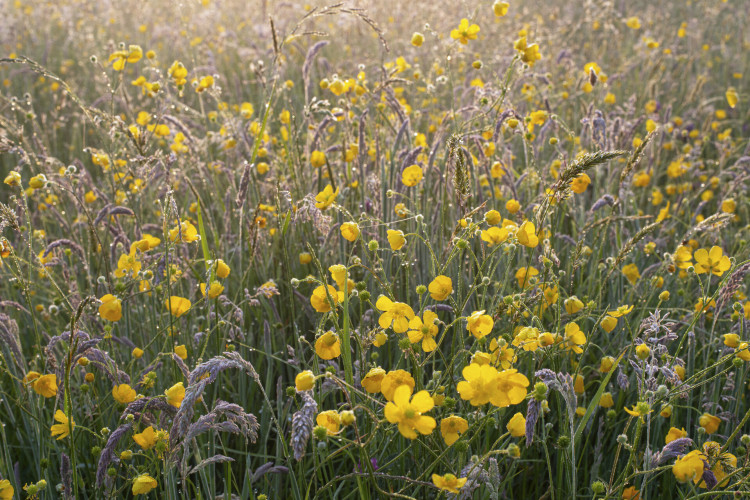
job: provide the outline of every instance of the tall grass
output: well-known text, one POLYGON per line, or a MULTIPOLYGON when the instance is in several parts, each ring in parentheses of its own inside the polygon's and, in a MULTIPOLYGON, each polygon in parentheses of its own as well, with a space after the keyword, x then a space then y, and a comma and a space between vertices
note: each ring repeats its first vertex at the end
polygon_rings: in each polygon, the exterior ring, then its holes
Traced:
POLYGON ((457 495, 461 498, 733 498, 750 492, 747 382, 748 160, 747 10, 741 2, 511 2, 507 9, 478 2, 300 4, 267 2, 108 3, 64 1, 9 4, 0 37, 0 244, 0 479, 0 498, 122 498, 140 494, 161 498, 428 498, 457 495), (474 370, 488 374, 488 401, 478 404, 465 388, 474 370), (451 35, 463 18, 482 29, 465 44, 451 35), (396 392, 404 384, 431 409, 408 409, 396 392), (454 416, 466 421, 454 442, 445 428, 454 416), (419 416, 436 425, 410 435, 419 416), (398 315, 407 314, 409 328, 398 326, 398 315), (543 57, 528 59, 533 42, 543 57), (180 83, 176 60, 188 70, 180 83), (65 436, 51 437, 53 423, 65 436))

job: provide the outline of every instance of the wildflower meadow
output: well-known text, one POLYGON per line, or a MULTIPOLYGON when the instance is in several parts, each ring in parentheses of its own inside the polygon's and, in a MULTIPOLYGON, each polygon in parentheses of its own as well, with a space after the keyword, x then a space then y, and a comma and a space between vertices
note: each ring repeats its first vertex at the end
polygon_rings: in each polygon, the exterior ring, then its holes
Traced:
POLYGON ((750 498, 750 248, 750 7, 746 0, 507 0, 368 1, 182 0, 139 2, 116 0, 0 0, 0 489, 0 499, 162 499, 623 499, 750 498))

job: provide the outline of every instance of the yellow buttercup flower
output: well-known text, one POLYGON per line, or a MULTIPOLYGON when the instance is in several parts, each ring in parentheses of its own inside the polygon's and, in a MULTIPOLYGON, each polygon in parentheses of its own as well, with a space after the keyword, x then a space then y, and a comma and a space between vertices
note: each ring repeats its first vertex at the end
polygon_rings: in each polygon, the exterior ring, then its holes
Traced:
POLYGON ((475 24, 470 25, 468 19, 463 18, 460 23, 457 29, 453 29, 450 34, 451 38, 458 40, 461 44, 467 44, 469 40, 473 40, 477 39, 477 34, 480 30, 479 26, 475 24))
POLYGON ((627 18, 625 22, 628 28, 630 28, 634 30, 636 30, 640 29, 641 25, 640 19, 638 17, 634 16, 633 17, 627 18))
POLYGON ((539 243, 539 239, 536 233, 536 229, 533 223, 526 221, 517 229, 519 230, 515 233, 519 243, 524 246, 531 248, 535 248, 539 243))
POLYGON ((316 207, 321 210, 324 210, 331 206, 335 201, 339 193, 339 189, 338 186, 334 192, 332 187, 329 183, 324 189, 324 190, 318 193, 315 198, 316 202, 316 207))
POLYGON ((435 338, 438 332, 438 327, 436 323, 437 319, 437 314, 431 311, 425 310, 423 316, 424 320, 417 315, 409 321, 409 329, 406 333, 412 345, 421 341, 421 345, 424 352, 432 352, 437 346, 435 338))
POLYGON ((526 420, 523 414, 518 411, 511 419, 506 426, 507 430, 511 433, 511 436, 516 437, 521 437, 525 435, 526 420))
POLYGON ((464 486, 468 479, 467 477, 459 478, 452 474, 448 473, 442 476, 433 473, 432 478, 433 484, 442 490, 448 491, 449 493, 458 494, 460 489, 464 486))
POLYGON ((387 404, 384 411, 386 419, 391 423, 398 424, 399 432, 408 439, 416 439, 417 433, 425 435, 430 434, 436 426, 435 419, 424 414, 430 411, 434 406, 434 400, 426 390, 416 393, 412 399, 412 389, 405 385, 400 385, 394 392, 393 401, 387 404))
POLYGON ((440 431, 447 446, 450 446, 456 442, 459 438, 459 436, 468 430, 468 423, 463 417, 452 415, 442 419, 440 425, 440 431))
POLYGON ((428 290, 432 299, 438 301, 445 301, 453 292, 452 280, 448 277, 443 275, 439 275, 428 285, 428 290))
POLYGON ((381 392, 381 385, 384 378, 386 374, 385 370, 379 367, 376 367, 369 370, 367 374, 362 378, 361 383, 362 387, 369 393, 373 394, 376 393, 381 392))
POLYGON ((699 425, 704 428, 707 434, 712 434, 718 431, 718 429, 722 421, 717 417, 708 413, 703 413, 699 419, 699 425))
POLYGON ((386 329, 392 326, 395 333, 403 333, 407 331, 409 327, 409 321, 415 317, 413 309, 407 304, 390 300, 387 296, 381 295, 376 302, 376 308, 382 312, 379 318, 378 322, 381 328, 386 329))
POLYGON ((128 404, 136 399, 136 391, 128 384, 120 384, 113 387, 112 392, 113 397, 118 403, 123 404, 128 404))
POLYGON ((530 277, 531 278, 539 274, 539 272, 536 268, 532 266, 522 267, 517 270, 515 274, 515 277, 518 283, 519 287, 523 288, 527 288, 531 287, 530 277))
POLYGON ((341 425, 341 417, 339 413, 334 410, 328 410, 319 413, 316 418, 317 425, 324 427, 327 431, 327 435, 334 435, 339 433, 341 425))
POLYGON ((321 359, 328 360, 338 357, 341 353, 341 345, 340 340, 337 334, 329 330, 318 338, 315 343, 315 349, 316 353, 321 359))
POLYGON ((514 47, 519 53, 522 61, 532 67, 533 67, 536 61, 542 58, 538 45, 536 43, 528 44, 526 36, 523 36, 514 42, 514 47))
POLYGON ((382 378, 381 384, 381 392, 387 401, 392 401, 394 396, 395 391, 399 386, 406 385, 412 390, 415 386, 415 381, 411 374, 404 370, 399 369, 390 371, 382 378))
POLYGON ((403 231, 399 230, 387 230, 387 237, 390 246, 392 250, 397 251, 401 249, 404 245, 406 241, 403 231))
POLYGON ((315 377, 312 371, 308 370, 305 370, 296 375, 295 380, 295 387, 297 391, 301 392, 311 390, 314 386, 315 377))
POLYGON ((218 297, 223 293, 225 288, 222 284, 217 281, 213 281, 209 287, 207 292, 206 288, 206 284, 201 282, 200 287, 201 292, 204 297, 208 296, 209 299, 214 299, 218 297))
POLYGON ((527 388, 530 383, 527 377, 519 372, 515 369, 506 369, 498 372, 496 383, 496 392, 494 396, 490 401, 493 405, 500 407, 505 407, 521 403, 525 398, 527 394, 527 388))
POLYGON ((725 95, 730 108, 735 108, 739 100, 737 90, 733 87, 729 87, 726 92, 725 95))
POLYGON ((112 322, 116 322, 120 320, 122 316, 121 300, 110 294, 106 294, 100 298, 101 304, 98 309, 100 316, 104 319, 112 322))
POLYGON ((481 365, 473 363, 463 368, 462 373, 464 381, 460 381, 457 385, 457 389, 462 399, 467 400, 473 406, 481 406, 495 399, 498 389, 497 384, 498 370, 489 365, 481 365))
POLYGON ((507 240, 509 236, 509 232, 507 228, 503 227, 502 228, 493 226, 481 232, 481 239, 487 243, 489 247, 492 247, 502 243, 507 240))
POLYGON ((144 450, 148 450, 154 447, 159 440, 159 436, 155 429, 151 426, 147 426, 143 431, 139 433, 133 434, 133 440, 144 450))
POLYGON ((340 226, 340 231, 344 239, 348 241, 353 242, 359 237, 360 233, 360 229, 357 223, 353 222, 345 222, 340 226))
POLYGON ((571 322, 565 325, 565 334, 564 339, 566 348, 577 354, 581 354, 583 350, 581 346, 586 344, 587 339, 584 333, 580 329, 578 324, 574 322, 571 322))
POLYGON ((684 428, 680 429, 675 427, 671 427, 668 432, 665 438, 665 444, 668 444, 673 441, 687 436, 687 433, 684 428))
POLYGON ((56 374, 47 374, 38 377, 33 380, 32 385, 34 391, 46 398, 56 397, 58 390, 56 374))
POLYGON ((322 151, 316 150, 311 152, 310 161, 311 165, 315 168, 320 168, 326 164, 326 154, 322 151))
POLYGON ((182 345, 178 345, 174 347, 174 351, 182 360, 186 360, 188 356, 187 349, 185 345, 184 344, 182 345))
POLYGON ((178 382, 164 392, 167 398, 167 403, 174 407, 179 408, 185 396, 185 390, 184 386, 182 382, 178 382))
POLYGON ((574 314, 580 311, 584 306, 583 302, 576 296, 572 296, 564 301, 564 308, 568 314, 574 314))
POLYGON ((147 494, 158 486, 158 484, 156 480, 147 474, 142 474, 133 479, 132 492, 133 495, 143 495, 147 494))
POLYGON ((15 492, 14 488, 8 479, 0 480, 0 500, 11 500, 14 498, 15 492))
POLYGON ((423 177, 423 173, 422 168, 418 165, 411 165, 405 169, 402 173, 402 183, 407 186, 412 187, 417 185, 421 181, 423 177))
POLYGON ((331 303, 329 300, 329 295, 334 307, 345 299, 343 291, 338 291, 331 285, 321 285, 314 289, 310 299, 311 304, 316 311, 320 313, 324 313, 331 310, 331 303))
POLYGON ((487 315, 484 310, 479 311, 474 311, 471 315, 467 317, 467 330, 471 332, 477 339, 479 339, 487 335, 491 332, 494 325, 494 321, 491 316, 487 315))
POLYGON ((60 440, 64 438, 69 436, 71 428, 75 428, 75 422, 68 418, 68 417, 63 411, 58 409, 54 415, 54 420, 59 424, 53 424, 50 429, 52 437, 58 436, 56 440, 60 440))
POLYGON ((176 296, 172 296, 167 300, 165 302, 165 306, 170 313, 177 318, 178 318, 190 310, 192 303, 187 299, 182 297, 176 296))
POLYGON ((640 273, 638 268, 636 264, 632 263, 628 264, 622 268, 622 273, 631 284, 634 285, 640 277, 640 273))
POLYGON ((696 262, 695 265, 695 272, 698 274, 711 273, 717 276, 721 276, 731 267, 731 263, 729 257, 724 255, 722 249, 717 246, 713 246, 710 250, 702 249, 696 250, 693 256, 696 262))
POLYGON ((116 71, 122 71, 127 63, 133 64, 139 61, 143 57, 143 52, 140 46, 136 45, 130 45, 128 50, 123 50, 117 51, 111 54, 108 62, 113 62, 113 69, 116 71))
POLYGON ((182 221, 179 226, 177 226, 169 231, 169 236, 171 241, 177 241, 178 239, 183 242, 190 243, 201 239, 197 229, 190 221, 182 221))
POLYGON ((496 0, 493 5, 493 11, 496 17, 503 17, 507 14, 509 7, 509 3, 504 1, 496 0))
POLYGON ((701 457, 702 453, 698 450, 694 450, 677 459, 672 467, 672 471, 677 481, 684 483, 690 481, 701 478, 704 470, 704 463, 701 457))

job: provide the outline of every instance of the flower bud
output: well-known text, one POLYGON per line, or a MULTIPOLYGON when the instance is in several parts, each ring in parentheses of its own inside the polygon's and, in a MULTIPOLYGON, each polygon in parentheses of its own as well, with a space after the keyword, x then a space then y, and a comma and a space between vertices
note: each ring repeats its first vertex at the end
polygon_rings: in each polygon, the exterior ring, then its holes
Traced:
POLYGON ((595 481, 592 485, 592 489, 595 494, 599 494, 600 495, 605 493, 606 491, 606 486, 603 482, 599 481, 595 481))
POLYGON ((356 418, 355 414, 351 411, 346 410, 348 411, 343 411, 340 413, 341 421, 342 425, 347 426, 354 424, 356 420, 356 418))

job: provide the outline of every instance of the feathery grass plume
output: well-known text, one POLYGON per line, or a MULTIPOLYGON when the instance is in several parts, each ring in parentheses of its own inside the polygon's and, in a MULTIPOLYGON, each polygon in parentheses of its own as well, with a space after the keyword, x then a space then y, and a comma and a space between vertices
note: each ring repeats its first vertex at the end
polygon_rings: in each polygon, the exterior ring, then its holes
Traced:
POLYGON ((183 439, 174 445, 170 451, 174 458, 182 447, 182 456, 177 461, 178 468, 182 470, 183 477, 193 473, 186 470, 190 449, 190 445, 197 436, 209 432, 226 432, 241 435, 252 443, 257 442, 259 425, 255 416, 247 413, 238 405, 218 400, 213 409, 205 415, 199 417, 197 421, 189 426, 183 439))
POLYGON ((248 188, 251 178, 251 173, 254 166, 248 162, 244 162, 244 166, 242 174, 235 201, 237 208, 243 207, 245 201, 247 197, 248 192, 248 188))
POLYGON ((129 422, 120 426, 109 435, 107 442, 100 454, 96 472, 96 486, 100 488, 104 485, 107 478, 107 470, 112 463, 119 463, 119 459, 116 455, 114 451, 122 438, 132 429, 133 425, 129 422))
POLYGON ((577 396, 574 390, 574 383, 571 375, 566 373, 557 373, 549 369, 545 368, 535 372, 535 376, 547 385, 551 389, 558 391, 561 395, 565 403, 571 428, 574 420, 577 407, 577 396))
POLYGON ((743 285, 745 276, 750 272, 750 262, 741 265, 735 269, 725 282, 720 291, 718 299, 716 301, 716 312, 721 311, 725 305, 743 285))
POLYGON ((185 396, 174 418, 170 433, 170 448, 174 448, 184 437, 194 413, 194 405, 203 393, 207 385, 213 383, 222 371, 232 368, 244 371, 250 375, 256 382, 260 383, 258 375, 252 365, 241 357, 238 352, 226 352, 222 355, 217 356, 199 365, 188 376, 188 386, 185 391, 185 396))
POLYGON ((133 415, 137 421, 142 422, 148 425, 155 425, 158 421, 159 427, 165 427, 166 422, 177 413, 177 409, 167 403, 163 396, 155 396, 153 397, 147 397, 139 398, 129 404, 123 411, 120 418, 124 419, 129 415, 133 415))
POLYGON ((271 462, 267 462, 259 467, 254 471, 251 469, 247 470, 250 476, 251 483, 257 482, 260 479, 266 474, 282 474, 290 472, 287 467, 279 465, 275 465, 271 462))
POLYGON ((311 436, 314 425, 314 419, 319 407, 309 391, 305 391, 298 393, 303 401, 303 405, 301 409, 294 413, 292 420, 291 443, 295 459, 298 461, 303 460, 308 442, 311 436))
POLYGON ((65 500, 73 500, 71 464, 67 454, 61 452, 60 463, 60 476, 62 480, 62 498, 65 500))
POLYGON ((615 270, 618 270, 620 265, 628 254, 633 251, 637 244, 639 242, 649 234, 655 231, 664 221, 658 221, 650 224, 641 229, 622 246, 612 264, 608 272, 600 284, 600 288, 601 290, 602 284, 606 282, 615 270))
POLYGON ((173 352, 172 357, 173 361, 175 362, 180 370, 180 371, 185 379, 189 379, 189 371, 184 361, 178 354, 174 353, 173 352))
POLYGON ((310 70, 314 60, 321 50, 331 42, 324 40, 315 43, 308 49, 302 68, 302 78, 304 87, 305 98, 305 102, 309 102, 310 80, 310 70))
POLYGON ((490 475, 484 464, 484 459, 477 456, 472 456, 468 462, 463 468, 458 476, 467 478, 466 482, 460 490, 458 498, 464 500, 470 500, 473 496, 473 492, 490 481, 490 475))
POLYGON ((647 146, 660 131, 658 127, 647 134, 641 143, 632 152, 625 167, 621 173, 619 183, 621 187, 622 185, 629 175, 640 163, 644 155, 645 150, 647 146))
POLYGON ((462 148, 460 139, 457 135, 453 135, 447 140, 448 154, 448 158, 451 163, 453 172, 453 185, 455 198, 461 212, 465 211, 466 204, 470 196, 470 177, 463 147, 462 148))
POLYGON ((718 231, 728 225, 730 221, 735 217, 732 213, 720 212, 707 217, 687 231, 680 241, 687 241, 693 237, 693 235, 706 231, 718 231))
MULTIPOLYGON (((10 318, 7 314, 0 313, 0 340, 10 351, 13 357, 13 361, 22 374, 25 370, 25 359, 22 350, 19 335, 19 329, 15 320, 10 318)), ((6 366, 10 367, 11 363, 6 360, 6 366)))
POLYGON ((42 257, 46 257, 56 248, 61 247, 65 247, 69 248, 75 252, 85 263, 85 254, 83 248, 79 245, 71 240, 67 239, 59 239, 50 243, 43 252, 42 257))
POLYGON ((14 210, 8 205, 4 203, 0 202, 0 232, 6 227, 10 227, 13 231, 20 232, 20 227, 17 216, 14 210))
POLYGON ((535 426, 538 419, 541 406, 541 402, 532 397, 528 404, 525 429, 526 446, 530 446, 533 440, 535 431, 535 426))
POLYGON ((221 463, 232 462, 236 461, 233 458, 218 454, 203 460, 192 468, 187 475, 192 475, 209 465, 221 463))
POLYGON ((9 307, 25 313, 26 314, 30 314, 30 313, 27 309, 17 302, 9 300, 0 300, 0 308, 5 308, 9 307))
POLYGON ((597 200, 592 206, 590 210, 592 212, 597 211, 605 206, 614 206, 615 200, 613 196, 609 194, 605 194, 597 200))
POLYGON ((613 150, 611 151, 600 151, 593 153, 585 153, 579 156, 561 172, 559 178, 552 186, 552 190, 557 192, 566 190, 570 187, 570 183, 579 175, 596 166, 616 158, 626 155, 628 151, 620 150, 613 150))

